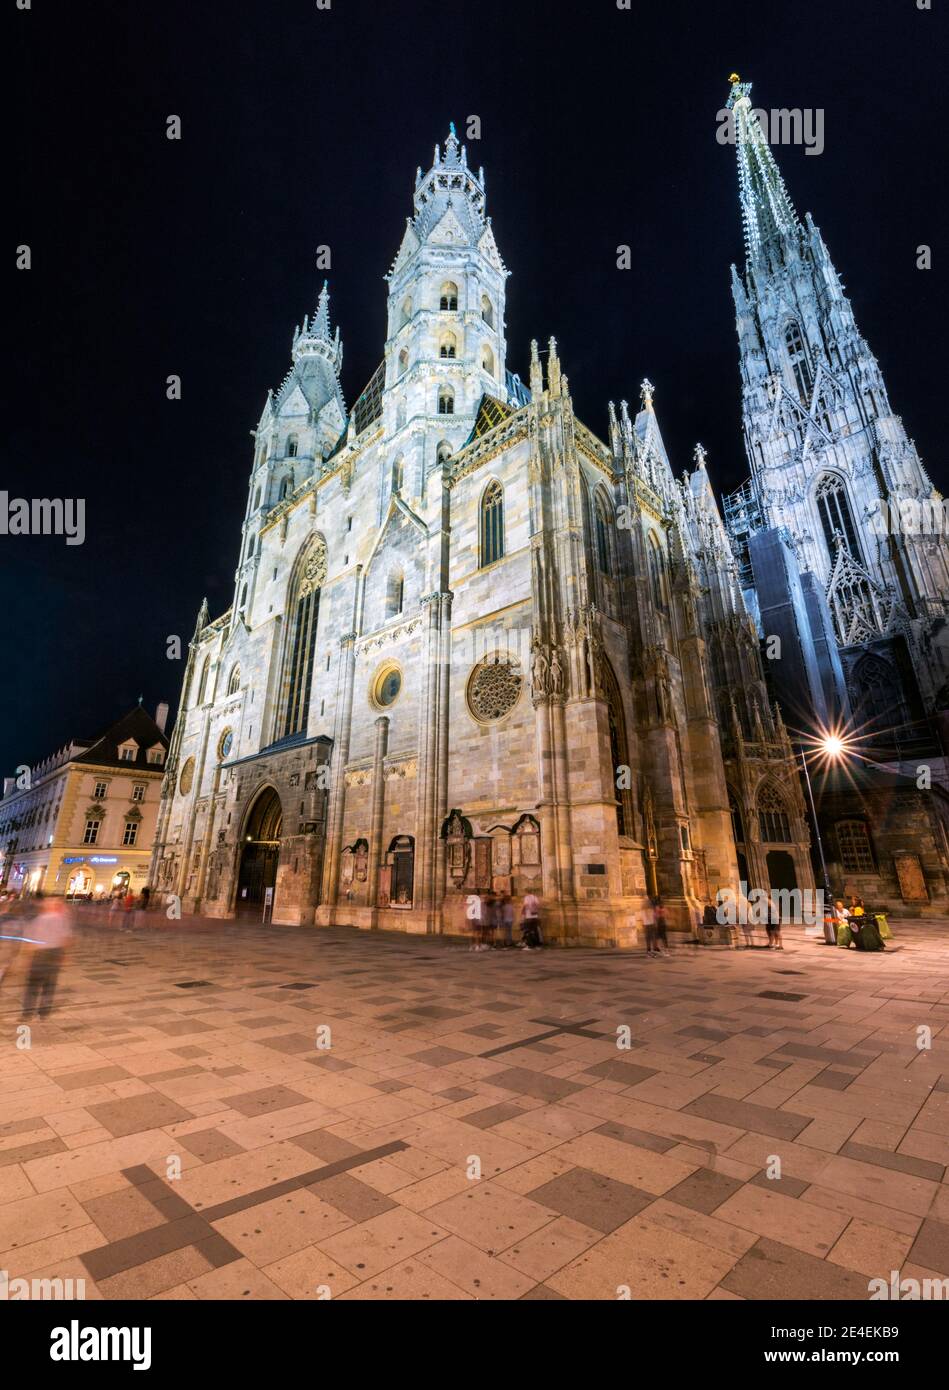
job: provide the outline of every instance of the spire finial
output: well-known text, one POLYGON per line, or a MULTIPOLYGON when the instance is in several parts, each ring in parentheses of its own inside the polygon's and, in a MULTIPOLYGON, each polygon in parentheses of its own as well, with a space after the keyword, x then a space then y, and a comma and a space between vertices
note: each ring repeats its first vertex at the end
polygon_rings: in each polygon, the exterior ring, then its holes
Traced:
POLYGON ((653 401, 654 387, 648 378, 644 378, 641 384, 640 392, 643 408, 647 410, 652 410, 653 406, 653 401))
POLYGON ((707 452, 701 443, 696 443, 693 456, 697 467, 705 471, 706 465, 707 452))

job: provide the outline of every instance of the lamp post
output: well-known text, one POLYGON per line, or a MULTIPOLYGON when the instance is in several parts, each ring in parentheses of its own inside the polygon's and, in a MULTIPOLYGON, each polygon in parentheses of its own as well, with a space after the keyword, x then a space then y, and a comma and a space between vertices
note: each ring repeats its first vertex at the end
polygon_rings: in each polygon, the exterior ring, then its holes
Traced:
MULTIPOLYGON (((825 900, 833 902, 833 897, 815 803, 805 747, 802 743, 798 748, 805 779, 813 824, 820 860, 825 900)), ((822 756, 828 764, 838 765, 843 759, 848 747, 846 738, 837 733, 829 733, 822 730, 820 736, 814 743, 814 751, 822 756)))

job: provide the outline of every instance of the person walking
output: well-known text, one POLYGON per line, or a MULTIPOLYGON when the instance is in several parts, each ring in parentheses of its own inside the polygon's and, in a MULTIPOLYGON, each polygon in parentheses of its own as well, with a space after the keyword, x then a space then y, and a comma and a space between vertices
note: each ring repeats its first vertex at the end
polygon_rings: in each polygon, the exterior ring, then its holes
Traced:
POLYGON ((644 905, 642 917, 646 942, 646 956, 650 959, 657 958, 659 954, 657 947, 655 908, 653 900, 649 897, 644 905))
POLYGON ((52 1009, 58 980, 66 950, 72 939, 72 929, 68 907, 61 898, 45 898, 38 893, 39 909, 29 924, 29 936, 32 953, 22 1012, 23 1019, 31 1018, 37 1011, 41 1019, 47 1019, 52 1009))
POLYGON ((666 932, 667 926, 667 914, 661 896, 657 896, 654 906, 654 915, 656 948, 656 955, 663 958, 669 958, 669 952, 666 932))
POLYGON ((529 950, 541 948, 541 941, 539 923, 540 908, 538 897, 530 890, 525 896, 522 906, 521 921, 522 947, 529 950))
POLYGON ((510 894, 505 892, 500 898, 499 909, 501 940, 500 944, 507 949, 513 947, 514 902, 510 894))

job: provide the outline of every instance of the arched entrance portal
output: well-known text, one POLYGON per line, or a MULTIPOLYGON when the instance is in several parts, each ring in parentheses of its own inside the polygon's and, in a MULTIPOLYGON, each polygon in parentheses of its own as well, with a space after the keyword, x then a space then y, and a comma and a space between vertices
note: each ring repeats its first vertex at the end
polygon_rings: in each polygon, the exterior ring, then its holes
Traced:
POLYGON ((253 804, 246 823, 242 846, 234 915, 241 917, 246 916, 259 920, 263 918, 268 889, 274 890, 279 859, 279 843, 282 827, 282 806, 278 795, 273 788, 265 788, 253 804))

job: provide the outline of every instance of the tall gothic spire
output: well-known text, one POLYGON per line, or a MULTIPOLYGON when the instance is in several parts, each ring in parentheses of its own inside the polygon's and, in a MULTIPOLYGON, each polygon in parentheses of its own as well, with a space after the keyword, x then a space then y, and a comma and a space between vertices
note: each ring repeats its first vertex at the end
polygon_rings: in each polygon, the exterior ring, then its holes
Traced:
POLYGON ((749 261, 758 259, 767 244, 777 238, 799 234, 801 226, 766 138, 750 100, 751 83, 742 83, 737 74, 732 74, 730 91, 727 106, 733 113, 738 160, 740 195, 747 257, 749 261))
POLYGON ((305 317, 302 326, 296 330, 293 340, 292 353, 294 364, 305 358, 321 358, 328 362, 338 377, 342 363, 342 346, 339 327, 333 337, 330 323, 328 282, 324 281, 319 297, 316 311, 312 319, 305 317))

